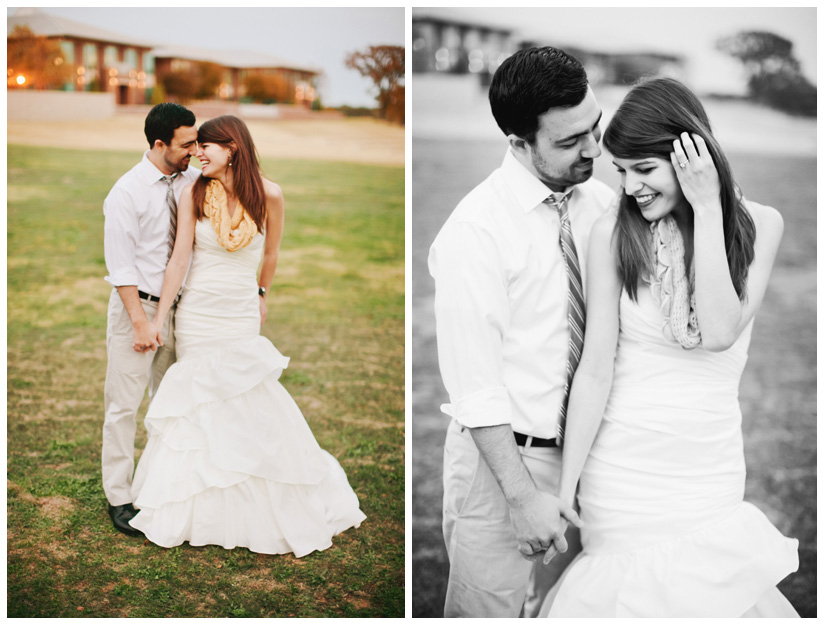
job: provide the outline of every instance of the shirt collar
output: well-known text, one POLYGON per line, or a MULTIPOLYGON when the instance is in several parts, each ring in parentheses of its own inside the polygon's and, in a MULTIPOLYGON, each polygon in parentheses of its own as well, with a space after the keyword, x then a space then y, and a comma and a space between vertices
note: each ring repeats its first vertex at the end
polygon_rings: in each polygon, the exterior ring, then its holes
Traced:
POLYGON ((526 214, 541 205, 548 196, 552 194, 559 200, 564 196, 570 196, 577 186, 570 186, 562 192, 554 192, 541 181, 521 163, 517 160, 511 149, 508 149, 501 167, 505 180, 512 190, 519 205, 526 214))
POLYGON ((149 151, 146 151, 140 164, 140 173, 144 184, 151 185, 161 180, 162 177, 167 176, 162 172, 149 160, 149 151))

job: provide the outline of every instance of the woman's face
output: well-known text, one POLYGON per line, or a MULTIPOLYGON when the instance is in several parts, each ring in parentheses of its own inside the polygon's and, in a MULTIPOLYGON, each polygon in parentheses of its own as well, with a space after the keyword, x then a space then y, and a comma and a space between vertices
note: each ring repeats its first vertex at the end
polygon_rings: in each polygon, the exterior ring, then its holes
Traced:
POLYGON ((656 157, 646 157, 638 159, 626 159, 614 158, 613 162, 619 172, 626 195, 634 197, 643 217, 651 222, 661 219, 675 210, 681 211, 688 207, 672 165, 670 161, 656 157))
POLYGON ((213 178, 225 171, 228 165, 231 153, 229 148, 220 144, 207 142, 203 143, 199 143, 199 148, 196 155, 201 163, 201 171, 203 175, 208 177, 213 178))

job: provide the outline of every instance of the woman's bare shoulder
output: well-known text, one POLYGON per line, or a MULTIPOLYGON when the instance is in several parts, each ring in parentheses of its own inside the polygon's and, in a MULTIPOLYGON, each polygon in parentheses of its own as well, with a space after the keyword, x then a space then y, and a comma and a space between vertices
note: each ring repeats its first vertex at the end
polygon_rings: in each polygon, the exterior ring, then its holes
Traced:
POLYGON ((784 229, 784 221, 780 212, 776 209, 770 206, 761 204, 751 200, 744 200, 745 206, 754 222, 758 237, 780 239, 784 229))
POLYGON ((262 178, 265 195, 268 201, 283 201, 283 192, 280 186, 276 183, 265 178, 262 178))

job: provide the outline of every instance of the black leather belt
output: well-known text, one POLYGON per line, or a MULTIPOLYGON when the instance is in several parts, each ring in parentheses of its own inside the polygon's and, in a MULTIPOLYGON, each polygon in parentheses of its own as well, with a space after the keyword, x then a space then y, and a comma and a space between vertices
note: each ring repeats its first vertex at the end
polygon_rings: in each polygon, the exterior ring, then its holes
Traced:
POLYGON ((159 302, 160 298, 144 292, 140 291, 138 291, 139 297, 144 300, 146 300, 150 302, 159 302))
MULTIPOLYGON (((548 439, 544 439, 533 437, 531 444, 531 447, 557 447, 556 438, 548 439)), ((514 432, 515 439, 518 446, 523 446, 527 444, 528 435, 520 433, 514 432)))

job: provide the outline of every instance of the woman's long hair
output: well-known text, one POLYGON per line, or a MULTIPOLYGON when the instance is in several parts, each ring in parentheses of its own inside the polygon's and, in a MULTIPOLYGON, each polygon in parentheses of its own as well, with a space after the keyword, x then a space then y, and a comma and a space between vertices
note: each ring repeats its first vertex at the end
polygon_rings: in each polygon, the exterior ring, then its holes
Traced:
MULTIPOLYGON (((626 159, 657 157, 669 162, 674 142, 684 132, 700 135, 705 141, 720 178, 724 237, 729 271, 737 294, 741 300, 745 299, 748 270, 754 256, 755 226, 734 182, 730 166, 722 150, 712 134, 708 117, 698 98, 680 82, 668 77, 644 80, 628 93, 610 122, 604 134, 604 146, 614 157, 626 159)), ((653 260, 650 243, 650 224, 642 215, 634 197, 622 194, 615 231, 623 286, 634 301, 639 280, 651 277, 653 260)))
MULTIPOLYGON (((263 232, 266 218, 266 202, 258 155, 250 134, 244 122, 233 115, 223 115, 207 121, 198 129, 198 142, 219 144, 232 150, 231 163, 233 174, 233 190, 239 201, 258 227, 259 232, 263 232)), ((202 175, 196 181, 193 188, 193 199, 198 221, 204 217, 203 205, 207 186, 211 179, 202 175)))

